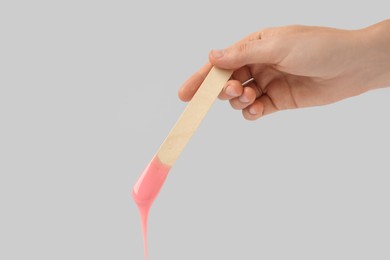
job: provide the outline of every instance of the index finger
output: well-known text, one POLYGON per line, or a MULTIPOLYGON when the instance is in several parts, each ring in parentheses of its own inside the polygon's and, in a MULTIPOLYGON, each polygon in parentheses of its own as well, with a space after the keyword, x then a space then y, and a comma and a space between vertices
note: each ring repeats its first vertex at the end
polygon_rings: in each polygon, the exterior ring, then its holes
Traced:
POLYGON ((208 63, 205 65, 198 71, 185 81, 185 82, 180 88, 178 93, 179 97, 181 100, 186 102, 190 101, 195 94, 206 77, 210 71, 212 67, 211 63, 208 63))

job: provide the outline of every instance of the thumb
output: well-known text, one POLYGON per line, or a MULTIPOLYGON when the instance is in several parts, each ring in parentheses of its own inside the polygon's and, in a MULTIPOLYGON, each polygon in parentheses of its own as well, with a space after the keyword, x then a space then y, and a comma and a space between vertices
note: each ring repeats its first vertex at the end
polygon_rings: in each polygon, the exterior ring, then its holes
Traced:
POLYGON ((275 47, 270 46, 270 43, 265 40, 259 40, 241 41, 226 49, 220 50, 212 50, 209 55, 209 59, 211 63, 217 67, 225 69, 232 69, 234 70, 249 64, 263 63, 276 64, 278 51, 275 47))

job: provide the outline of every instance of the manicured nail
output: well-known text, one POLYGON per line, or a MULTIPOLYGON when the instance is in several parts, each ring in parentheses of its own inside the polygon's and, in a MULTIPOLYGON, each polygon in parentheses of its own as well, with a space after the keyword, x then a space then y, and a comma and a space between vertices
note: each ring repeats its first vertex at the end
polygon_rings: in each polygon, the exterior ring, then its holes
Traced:
POLYGON ((222 58, 224 54, 224 50, 212 50, 212 53, 211 53, 213 57, 217 59, 222 58))
POLYGON ((250 107, 249 109, 249 113, 253 115, 256 115, 257 113, 257 111, 253 108, 255 107, 250 107))
POLYGON ((249 101, 249 99, 244 95, 243 95, 239 97, 240 102, 244 103, 248 103, 249 101))
POLYGON ((233 87, 229 85, 228 85, 225 90, 226 94, 230 96, 231 97, 236 97, 237 95, 237 94, 233 87))

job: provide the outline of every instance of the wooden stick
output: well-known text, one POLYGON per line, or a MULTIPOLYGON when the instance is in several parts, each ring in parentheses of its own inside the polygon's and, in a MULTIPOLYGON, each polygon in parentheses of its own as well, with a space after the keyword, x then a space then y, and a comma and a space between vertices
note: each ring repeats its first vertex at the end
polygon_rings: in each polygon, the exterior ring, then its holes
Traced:
POLYGON ((224 70, 213 67, 190 102, 187 106, 163 143, 156 154, 162 163, 168 166, 172 166, 181 154, 184 148, 200 124, 202 120, 218 96, 226 82, 227 82, 232 75, 233 71, 224 70))

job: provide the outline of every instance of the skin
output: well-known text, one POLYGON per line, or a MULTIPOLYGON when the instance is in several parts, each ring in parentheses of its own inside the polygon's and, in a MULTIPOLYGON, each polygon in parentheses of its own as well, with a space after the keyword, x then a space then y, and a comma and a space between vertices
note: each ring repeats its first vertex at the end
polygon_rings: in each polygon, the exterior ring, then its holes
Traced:
POLYGON ((266 115, 282 110, 324 105, 329 104, 379 88, 390 86, 390 19, 360 30, 345 30, 323 27, 299 26, 290 26, 264 29, 259 32, 253 33, 224 50, 214 50, 210 52, 208 63, 185 82, 179 91, 179 98, 187 102, 191 99, 210 70, 212 66, 234 70, 232 78, 227 82, 219 96, 223 100, 228 100, 233 108, 242 111, 244 118, 254 120, 266 115), (255 78, 254 82, 245 87, 240 84, 251 77, 255 78))

